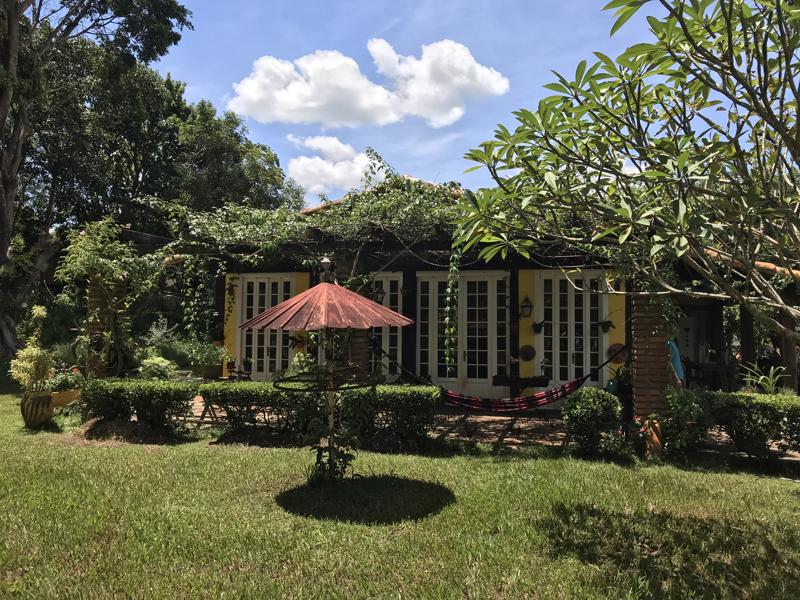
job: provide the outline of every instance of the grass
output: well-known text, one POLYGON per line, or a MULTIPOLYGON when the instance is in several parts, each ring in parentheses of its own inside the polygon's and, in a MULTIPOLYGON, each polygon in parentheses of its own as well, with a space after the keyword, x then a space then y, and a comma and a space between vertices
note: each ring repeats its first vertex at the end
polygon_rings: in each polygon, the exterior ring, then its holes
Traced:
POLYGON ((429 457, 360 453, 355 466, 363 476, 335 489, 305 487, 304 472, 313 457, 307 449, 261 448, 212 444, 209 438, 173 445, 78 443, 67 418, 53 431, 29 434, 23 430, 15 395, 0 395, 0 597, 45 598, 401 598, 795 598, 800 585, 800 483, 786 478, 661 466, 628 468, 567 458, 536 458, 529 455, 429 457))

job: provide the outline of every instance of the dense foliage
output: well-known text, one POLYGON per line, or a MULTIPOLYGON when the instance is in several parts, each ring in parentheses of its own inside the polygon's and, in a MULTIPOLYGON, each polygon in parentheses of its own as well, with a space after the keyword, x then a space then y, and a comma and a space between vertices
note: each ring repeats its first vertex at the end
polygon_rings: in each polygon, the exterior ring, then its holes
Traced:
POLYGON ((84 85, 87 80, 80 53, 88 40, 118 58, 119 63, 149 62, 165 54, 180 38, 181 29, 190 26, 188 10, 175 0, 138 0, 119 2, 99 2, 95 0, 10 0, 0 5, 0 52, 3 64, 3 76, 0 80, 0 149, 0 333, 0 355, 11 355, 16 348, 14 328, 21 307, 57 249, 50 231, 56 211, 55 204, 63 189, 58 176, 47 185, 36 159, 46 156, 60 164, 52 166, 54 175, 65 172, 63 162, 73 156, 69 142, 73 138, 54 133, 51 128, 80 133, 72 118, 87 104, 84 85), (39 134, 42 150, 30 152, 30 141, 39 134), (56 148, 63 138, 68 148, 56 148), (45 186, 53 189, 53 194, 46 193, 45 186))
POLYGON ((739 451, 758 458, 766 458, 790 449, 800 452, 800 397, 793 395, 772 395, 742 392, 737 393, 715 392, 707 392, 702 395, 706 424, 719 426, 729 435, 739 451))
POLYGON ((416 247, 422 242, 442 239, 448 243, 457 214, 456 205, 463 191, 456 182, 439 185, 397 174, 372 150, 370 170, 382 173, 382 180, 366 180, 364 189, 351 191, 338 201, 326 201, 317 208, 299 213, 289 208, 274 210, 258 210, 230 204, 208 212, 189 210, 175 214, 175 228, 181 237, 173 246, 176 253, 183 250, 196 251, 201 247, 204 252, 252 263, 274 256, 283 246, 292 245, 292 255, 299 261, 316 260, 324 253, 335 253, 338 242, 347 242, 347 261, 359 258, 352 245, 389 241, 398 244, 408 252, 424 251, 416 247))
POLYGON ((742 305, 770 329, 800 342, 796 327, 800 314, 796 298, 784 293, 788 285, 800 283, 800 148, 796 137, 800 66, 800 6, 789 0, 613 0, 605 8, 617 11, 619 28, 638 11, 657 5, 649 19, 651 38, 631 47, 615 60, 597 52, 595 63, 580 62, 573 75, 560 75, 547 88, 556 93, 542 100, 536 108, 516 111, 517 128, 498 127, 495 137, 467 155, 490 171, 498 186, 464 199, 461 241, 468 245, 482 243, 484 257, 513 250, 526 254, 546 251, 549 246, 593 257, 636 279, 652 293, 680 292, 689 296, 730 300, 742 305))
MULTIPOLYGON (((6 213, 14 215, 8 250, 0 253, 0 355, 13 353, 17 345, 15 329, 31 296, 46 295, 39 284, 67 240, 68 233, 94 221, 111 218, 128 229, 126 241, 135 241, 139 253, 150 252, 174 237, 173 218, 178 210, 212 211, 229 204, 265 211, 281 206, 302 207, 303 194, 298 185, 286 179, 277 158, 268 146, 252 142, 242 120, 231 113, 219 114, 208 101, 190 105, 184 97, 185 85, 150 68, 146 62, 119 50, 118 46, 89 35, 59 40, 37 70, 27 61, 23 77, 35 77, 35 90, 26 88, 26 134, 19 147, 18 184, 7 201, 10 213, 0 211, 0 223, 6 213)), ((156 9, 160 14, 141 18, 142 24, 161 28, 146 35, 168 36, 161 19, 169 20, 171 10, 184 10, 172 1, 133 2, 141 10, 156 9)), ((188 305, 207 295, 206 281, 187 276, 178 280, 188 305)), ((96 10, 136 10, 126 5, 110 8, 100 2, 96 10)), ((40 48, 29 48, 28 31, 23 32, 24 51, 37 53, 40 48)), ((187 271, 200 273, 206 265, 201 259, 187 271)), ((177 28, 185 23, 186 12, 174 13, 182 16, 173 23, 177 28)), ((200 320, 206 329, 208 319, 190 319, 192 327, 200 320)), ((93 3, 70 2, 74 9, 93 3)), ((197 314, 208 308, 201 302, 197 314)))

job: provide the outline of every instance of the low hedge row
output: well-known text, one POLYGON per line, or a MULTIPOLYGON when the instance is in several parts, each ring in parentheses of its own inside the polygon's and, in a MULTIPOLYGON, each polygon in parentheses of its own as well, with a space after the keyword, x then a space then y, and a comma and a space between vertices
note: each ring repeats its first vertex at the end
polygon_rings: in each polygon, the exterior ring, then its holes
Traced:
MULTIPOLYGON (((341 405, 341 418, 344 426, 357 434, 363 446, 387 449, 415 446, 423 439, 433 423, 433 417, 441 395, 440 389, 432 386, 392 386, 388 385, 342 392, 341 405)), ((254 382, 213 383, 200 386, 198 391, 206 400, 225 411, 227 427, 234 432, 257 424, 298 442, 302 441, 312 420, 325 418, 324 404, 318 395, 311 393, 289 393, 276 389, 270 384, 254 382)))
POLYGON ((788 450, 800 451, 800 397, 791 395, 771 395, 742 392, 731 393, 721 392, 706 392, 700 395, 705 422, 709 426, 719 426, 730 436, 737 449, 751 456, 763 458, 768 457, 773 453, 772 448, 776 447, 781 452, 788 450))
POLYGON ((84 414, 85 418, 98 417, 108 419, 129 419, 135 414, 138 421, 156 428, 173 428, 177 420, 190 414, 192 400, 197 391, 197 386, 188 382, 181 382, 154 380, 90 379, 84 387, 81 395, 84 414))
MULTIPOLYGON (((256 424, 296 443, 301 443, 312 420, 326 417, 321 397, 313 393, 291 394, 277 389, 267 382, 223 382, 198 385, 188 382, 133 379, 94 379, 87 382, 82 395, 85 418, 130 419, 135 413, 137 420, 156 427, 173 427, 177 420, 190 414, 192 398, 198 394, 223 411, 228 430, 238 432, 256 424)), ((341 417, 345 426, 357 434, 363 446, 386 449, 413 447, 423 439, 433 423, 433 417, 441 395, 439 388, 431 386, 385 386, 342 392, 341 417)))
POLYGON ((278 389, 267 383, 257 382, 218 382, 199 386, 198 392, 208 403, 223 410, 228 430, 237 432, 259 423, 298 442, 302 440, 310 421, 315 418, 321 418, 323 414, 318 396, 311 393, 289 394, 278 389))

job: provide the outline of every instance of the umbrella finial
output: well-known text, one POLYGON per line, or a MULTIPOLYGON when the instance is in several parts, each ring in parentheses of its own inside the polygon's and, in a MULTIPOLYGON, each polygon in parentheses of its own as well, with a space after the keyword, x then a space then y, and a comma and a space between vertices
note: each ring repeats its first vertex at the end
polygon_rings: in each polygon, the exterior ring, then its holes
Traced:
POLYGON ((333 283, 332 261, 328 256, 324 256, 320 261, 321 270, 320 281, 322 282, 333 283))

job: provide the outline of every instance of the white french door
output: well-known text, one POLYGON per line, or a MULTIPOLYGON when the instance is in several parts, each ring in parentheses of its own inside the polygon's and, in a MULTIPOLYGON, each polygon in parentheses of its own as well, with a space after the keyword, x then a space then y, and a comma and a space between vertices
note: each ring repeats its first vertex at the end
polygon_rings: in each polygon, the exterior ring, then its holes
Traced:
MULTIPOLYGON (((284 370, 289 366, 293 353, 290 342, 290 332, 265 329, 259 330, 238 330, 239 339, 238 368, 243 368, 249 361, 252 379, 262 381, 271 380, 275 373, 284 370)), ((239 324, 288 299, 294 294, 295 284, 294 276, 274 274, 245 274, 240 276, 239 285, 240 302, 239 307, 239 324)))
POLYGON ((463 273, 459 277, 457 333, 454 340, 456 345, 453 364, 447 364, 446 356, 447 300, 447 273, 418 273, 417 347, 418 373, 434 382, 466 394, 484 397, 500 397, 508 394, 508 387, 493 385, 494 375, 507 375, 509 364, 508 342, 509 338, 508 277, 506 272, 463 273))
POLYGON ((535 332, 536 366, 537 372, 549 378, 551 387, 590 374, 589 384, 603 385, 607 379, 604 370, 596 370, 608 350, 607 334, 600 325, 607 317, 607 297, 599 292, 603 273, 592 271, 566 275, 560 271, 539 271, 536 275, 534 320, 541 331, 535 332))
MULTIPOLYGON (((396 381, 400 374, 399 365, 402 359, 402 337, 399 327, 385 327, 383 328, 373 328, 371 332, 375 339, 386 354, 379 354, 370 350, 370 366, 372 373, 380 368, 387 382, 396 381)), ((402 312, 402 287, 403 281, 401 272, 385 272, 373 276, 373 293, 382 292, 381 301, 383 305, 397 312, 402 312)))

